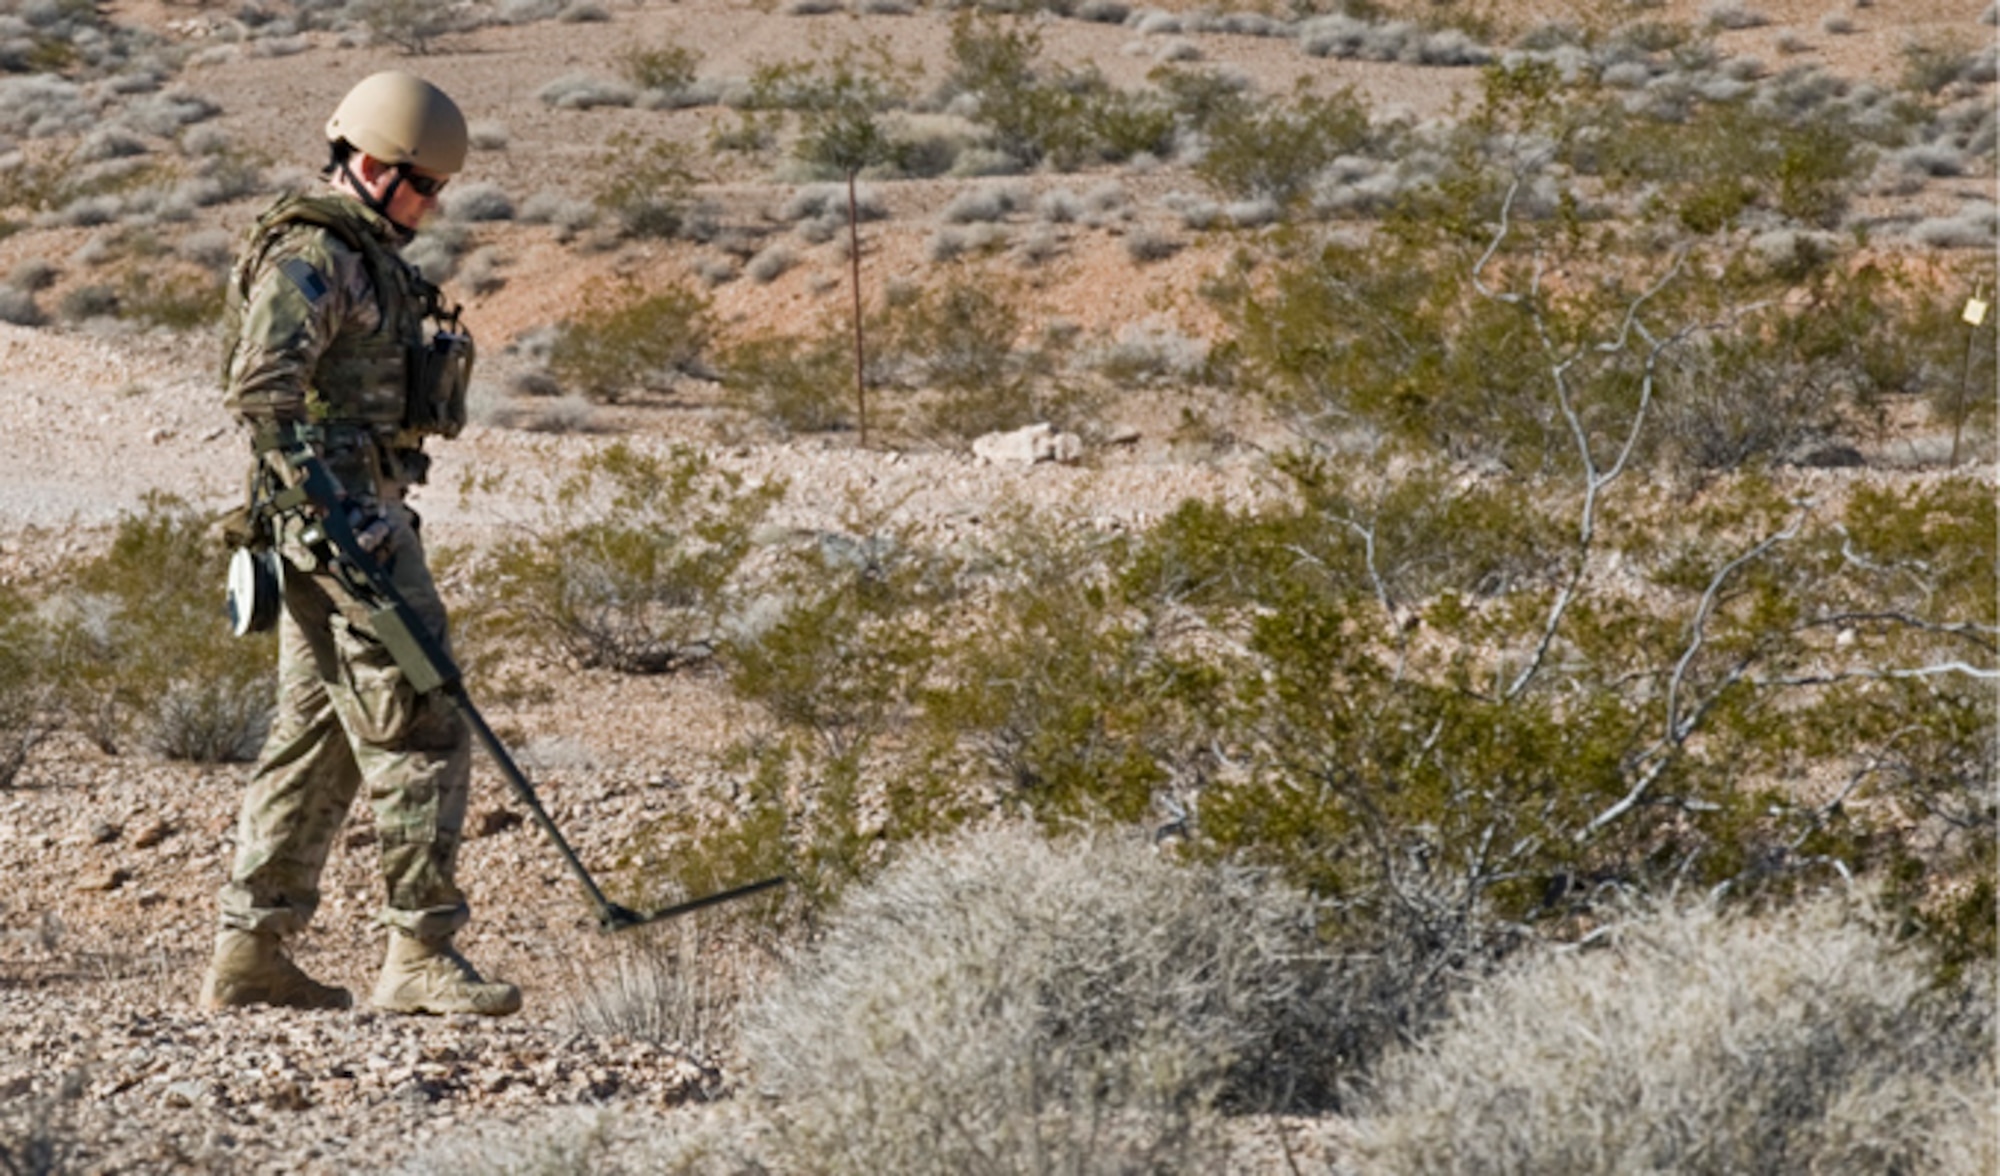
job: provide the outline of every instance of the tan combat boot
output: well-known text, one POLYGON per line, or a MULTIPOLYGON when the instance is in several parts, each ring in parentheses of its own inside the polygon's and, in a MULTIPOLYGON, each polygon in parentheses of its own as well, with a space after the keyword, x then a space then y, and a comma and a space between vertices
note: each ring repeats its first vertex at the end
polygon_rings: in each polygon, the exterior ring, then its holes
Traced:
POLYGON ((485 981, 454 947, 449 939, 422 939, 392 930, 385 965, 370 1001, 376 1008, 391 1012, 444 1014, 465 1012, 496 1017, 519 1011, 522 1002, 520 988, 508 983, 485 981))
POLYGON ((309 977, 284 953, 277 934, 224 928, 219 934, 213 958, 199 997, 202 1007, 213 1009, 261 1004, 306 1009, 344 1009, 352 1007, 352 996, 346 988, 320 984, 309 977))

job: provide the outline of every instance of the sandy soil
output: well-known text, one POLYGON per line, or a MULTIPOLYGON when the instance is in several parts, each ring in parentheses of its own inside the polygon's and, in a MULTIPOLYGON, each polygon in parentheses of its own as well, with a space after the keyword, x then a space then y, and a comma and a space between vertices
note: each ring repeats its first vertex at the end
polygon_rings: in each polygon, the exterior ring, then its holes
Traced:
MULTIPOLYGON (((0 1038, 0 1103, 19 1109, 74 1084, 89 1096, 58 1112, 81 1117, 85 1170, 340 1172, 389 1168, 456 1127, 596 1104, 657 1112, 725 1088, 726 1058, 575 1031, 565 993, 622 949, 594 931, 575 888, 536 831, 494 816, 512 807, 499 779, 482 764, 475 785, 475 826, 493 830, 467 844, 460 869, 477 914, 462 944, 481 966, 528 989, 528 1010, 506 1024, 258 1011, 210 1015, 193 1009, 245 769, 110 758, 67 736, 47 743, 0 805, 0 1038)), ((704 74, 743 76, 761 64, 878 40, 934 77, 946 59, 947 16, 803 17, 725 0, 613 4, 608 24, 535 24, 452 37, 422 60, 313 33, 304 51, 270 58, 247 52, 191 68, 177 81, 221 103, 217 124, 244 148, 314 167, 324 115, 353 80, 376 67, 413 65, 450 89, 476 120, 504 125, 508 147, 476 156, 472 172, 520 198, 543 189, 581 197, 609 137, 628 129, 703 143, 719 112, 554 111, 534 97, 546 82, 579 70, 612 77, 621 50, 671 39, 702 52, 704 74)), ((244 447, 214 392, 214 342, 105 325, 0 328, 0 385, 9 420, 0 434, 0 583, 41 584, 103 540, 111 523, 158 490, 217 507, 236 494, 244 447)), ((1128 435, 1076 466, 992 467, 959 452, 859 450, 851 440, 721 440, 703 412, 650 406, 603 418, 647 445, 691 440, 752 477, 785 477, 793 488, 776 521, 799 530, 833 529, 854 501, 938 527, 978 530, 1004 502, 1067 507, 1104 526, 1143 525, 1191 494, 1242 502, 1269 489, 1256 448, 1191 456, 1168 437, 1176 406, 1166 395, 1118 407, 1106 430, 1128 435)), ((740 712, 712 680, 566 675, 558 702, 493 713, 537 759, 544 799, 586 860, 608 867, 645 821, 689 804, 724 803, 734 783, 716 761, 755 717, 740 712)), ((1103 333, 1144 322, 1200 333, 1206 324, 1192 294, 1227 247, 1196 248, 1142 269, 1125 254, 1120 236, 1139 223, 1169 224, 1158 198, 1196 182, 1165 167, 1152 172, 1023 178, 1033 188, 1123 185, 1135 220, 1070 234, 1063 255, 1027 275, 1039 312, 1103 333)), ((505 343, 569 314, 591 282, 623 274, 641 282, 680 280, 700 251, 691 245, 627 245, 593 254, 560 245, 548 227, 501 223, 476 229, 507 258, 505 286, 467 301, 469 320, 487 345, 489 390, 511 370, 505 343)), ((1824 33, 1825 0, 1758 0, 1770 23, 1721 36, 1722 46, 1777 66, 1816 61, 1843 75, 1892 82, 1908 37, 1989 37, 1965 0, 1919 0, 1844 10, 1855 31, 1824 33), (1788 29, 1809 47, 1780 55, 1775 39, 1788 29)), ((1439 118, 1474 91, 1476 72, 1309 59, 1287 41, 1189 34, 1204 59, 1248 72, 1265 92, 1352 84, 1379 106, 1439 118)), ((449 492, 470 471, 553 478, 602 437, 529 433, 485 424, 439 450, 434 485, 417 500, 434 543, 480 543, 514 522, 496 503, 449 492)), ((369 921, 376 891, 368 817, 360 811, 329 866, 325 905, 299 956, 317 975, 366 991, 381 944, 369 921)), ((718 313, 740 330, 845 313, 844 260, 833 246, 802 248, 803 264, 768 286, 741 279, 713 291, 718 313)), ((925 244, 959 181, 882 185, 892 216, 868 227, 869 283, 925 271, 925 244)), ((1156 63, 1153 46, 1129 28, 1061 20, 1045 30, 1050 52, 1132 86, 1156 63)), ((223 44, 230 6, 119 0, 106 11, 198 48, 223 44)), ((0 272, 41 257, 65 269, 52 296, 81 279, 88 229, 41 227, 0 239, 0 272)), ((791 190, 764 177, 724 174, 712 193, 730 218, 767 225, 791 190)), ((1992 187, 1982 179, 1940 183, 1910 198, 1944 206, 1992 187)), ((234 202, 186 227, 242 228, 257 202, 234 202)), ((1648 15, 1699 22, 1708 5, 1671 0, 1648 15)))

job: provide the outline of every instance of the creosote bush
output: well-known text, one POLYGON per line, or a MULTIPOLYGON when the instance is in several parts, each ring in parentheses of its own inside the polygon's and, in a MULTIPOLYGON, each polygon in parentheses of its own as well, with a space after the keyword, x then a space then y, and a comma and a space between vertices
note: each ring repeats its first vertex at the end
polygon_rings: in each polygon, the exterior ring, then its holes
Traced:
POLYGON ((770 1111, 776 1165, 829 1172, 936 1171, 1207 1172, 1228 1167, 1215 1113, 1222 1104, 1281 1104, 1309 1074, 1317 1032, 1312 908, 1299 894, 1237 870, 1175 866, 1141 840, 1113 835, 1055 843, 1014 827, 917 850, 842 903, 823 942, 746 1014, 745 1043, 761 1083, 784 1096, 770 1111))
POLYGON ((783 492, 782 484, 751 486, 686 449, 654 455, 621 442, 594 451, 542 504, 546 519, 471 558, 477 595, 460 620, 471 639, 543 649, 577 665, 644 674, 668 672, 709 656, 721 639, 719 629, 733 575, 750 550, 753 529, 783 492))
POLYGON ((707 299, 691 289, 675 285, 653 293, 596 284, 586 288, 582 312, 562 324, 548 354, 548 368, 563 385, 598 401, 614 402, 636 391, 668 389, 677 379, 691 371, 706 348, 713 331, 707 299))
POLYGON ((0 791, 10 787, 32 750, 50 731, 54 717, 46 706, 53 687, 47 673, 49 633, 36 622, 30 602, 12 590, 0 589, 0 791))
POLYGON ((1059 170, 1074 170, 1095 162, 1123 162, 1141 154, 1170 155, 1175 116, 1163 101, 1113 88, 1094 67, 1076 70, 1041 62, 1041 34, 1032 27, 968 9, 954 19, 950 48, 954 65, 946 87, 969 98, 976 121, 988 129, 994 147, 1027 166, 1046 162, 1059 170))
POLYGON ((262 742, 274 690, 275 644, 268 636, 234 641, 228 634, 218 602, 228 559, 210 518, 177 499, 155 495, 142 512, 122 517, 107 551, 79 567, 43 610, 51 635, 50 670, 64 716, 108 753, 143 748, 171 758, 211 762, 250 758, 262 742))
POLYGON ((612 136, 599 162, 599 171, 605 177, 595 196, 598 206, 611 216, 625 235, 640 238, 673 238, 687 223, 693 185, 697 177, 688 148, 664 138, 649 140, 625 132, 612 136))
POLYGON ((851 328, 844 330, 837 325, 810 338, 786 335, 751 338, 734 343, 725 350, 719 361, 730 396, 752 420, 779 434, 824 432, 851 427, 859 415, 854 382, 851 328))
POLYGON ((1386 1059, 1368 1094, 1356 1157, 1384 1171, 1739 1173, 1752 1171, 1981 1173, 1997 1164, 1992 976, 1962 1001, 1932 988, 1925 961, 1852 903, 1823 898, 1777 913, 1728 917, 1704 906, 1636 913, 1589 948, 1537 953, 1461 997, 1449 1022, 1416 1047, 1386 1059))

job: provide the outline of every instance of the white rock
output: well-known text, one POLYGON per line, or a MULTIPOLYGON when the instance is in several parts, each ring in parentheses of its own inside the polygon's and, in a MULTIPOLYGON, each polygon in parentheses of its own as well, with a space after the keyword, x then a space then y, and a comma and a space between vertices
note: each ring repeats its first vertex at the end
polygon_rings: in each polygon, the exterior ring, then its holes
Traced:
POLYGON ((1075 434, 1055 431, 1052 425, 1042 422, 1009 432, 986 434, 973 442, 974 456, 987 464, 1032 464, 1044 461, 1071 463, 1081 458, 1082 442, 1075 434))

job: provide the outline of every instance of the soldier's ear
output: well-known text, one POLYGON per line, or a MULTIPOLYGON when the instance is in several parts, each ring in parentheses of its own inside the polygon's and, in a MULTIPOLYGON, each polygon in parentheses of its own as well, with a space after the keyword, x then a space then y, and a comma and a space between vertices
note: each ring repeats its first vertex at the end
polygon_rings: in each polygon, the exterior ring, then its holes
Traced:
POLYGON ((352 166, 355 174, 361 182, 372 190, 377 188, 394 169, 394 165, 382 161, 364 152, 358 151, 354 153, 352 166))

